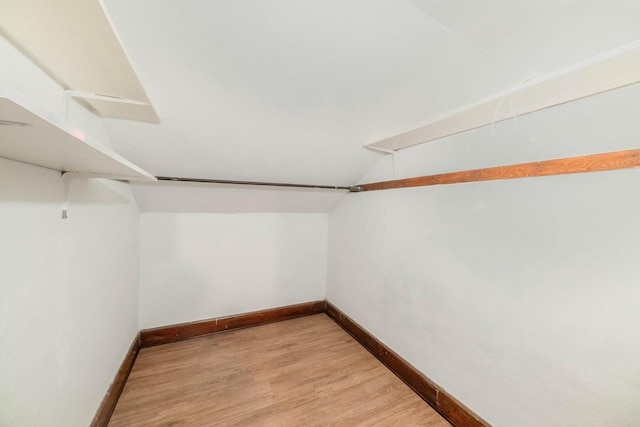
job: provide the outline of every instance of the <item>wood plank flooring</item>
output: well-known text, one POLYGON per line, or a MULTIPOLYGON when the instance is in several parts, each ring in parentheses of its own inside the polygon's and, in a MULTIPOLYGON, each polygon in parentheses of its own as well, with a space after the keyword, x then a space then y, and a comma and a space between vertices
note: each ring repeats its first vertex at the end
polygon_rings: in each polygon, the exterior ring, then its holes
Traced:
POLYGON ((324 314, 320 314, 257 327, 218 334, 141 350, 108 426, 395 426, 446 426, 450 425, 390 371, 324 314))

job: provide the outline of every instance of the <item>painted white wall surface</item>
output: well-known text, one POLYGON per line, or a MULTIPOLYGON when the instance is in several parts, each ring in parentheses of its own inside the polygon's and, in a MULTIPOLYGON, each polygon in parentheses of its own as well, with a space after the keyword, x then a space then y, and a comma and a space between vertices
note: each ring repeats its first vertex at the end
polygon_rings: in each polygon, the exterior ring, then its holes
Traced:
POLYGON ((0 330, 0 426, 88 426, 138 330, 138 266, 139 212, 127 184, 102 180, 76 181, 72 184, 68 220, 61 220, 63 193, 58 172, 0 158, 0 330))
POLYGON ((184 322, 193 321, 324 299, 326 292, 327 229, 328 214, 216 214, 188 213, 141 213, 140 320, 141 329, 184 322))
POLYGON ((235 213, 328 213, 347 192, 347 191, 240 185, 235 185, 204 183, 186 183, 161 181, 150 183, 131 183, 132 189, 141 212, 188 212, 197 213, 204 212, 224 214, 235 213))
MULTIPOLYGON (((0 426, 88 426, 138 330, 139 211, 130 189, 126 184, 103 180, 74 180, 70 189, 69 219, 62 221, 63 189, 59 172, 0 158, 0 331, 0 426)), ((0 83, 11 85, 27 96, 56 122, 62 124, 65 119, 63 89, 0 37, 0 83)), ((108 146, 107 136, 99 119, 72 101, 69 114, 70 123, 108 146)))
MULTIPOLYGON (((328 299, 463 403, 495 426, 633 426, 640 420, 640 242, 640 169, 619 171, 381 191, 347 195, 329 215, 328 299)), ((362 182, 420 175, 640 147, 638 114, 640 87, 635 86, 520 118, 515 132, 509 137, 493 137, 490 126, 398 152, 394 163, 390 156, 382 160, 362 182)), ((495 135, 507 133, 514 121, 496 125, 495 135)))

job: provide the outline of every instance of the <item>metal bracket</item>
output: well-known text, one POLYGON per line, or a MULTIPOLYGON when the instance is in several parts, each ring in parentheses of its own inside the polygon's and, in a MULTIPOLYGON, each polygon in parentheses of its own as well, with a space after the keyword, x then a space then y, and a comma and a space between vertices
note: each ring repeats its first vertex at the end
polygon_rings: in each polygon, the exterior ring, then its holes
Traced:
POLYGON ((110 179, 115 180, 128 181, 131 177, 120 176, 116 175, 75 172, 61 171, 61 180, 63 188, 63 192, 64 198, 61 217, 63 220, 68 218, 69 199, 71 182, 77 178, 94 179, 110 179))

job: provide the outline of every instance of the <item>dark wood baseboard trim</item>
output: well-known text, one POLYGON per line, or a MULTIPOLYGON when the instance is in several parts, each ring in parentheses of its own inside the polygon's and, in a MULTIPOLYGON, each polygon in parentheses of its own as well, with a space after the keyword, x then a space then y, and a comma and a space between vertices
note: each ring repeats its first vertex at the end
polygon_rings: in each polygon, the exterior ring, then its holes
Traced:
POLYGON ((328 301, 323 300, 295 305, 195 322, 173 325, 140 331, 133 342, 91 423, 90 427, 106 427, 119 399, 137 356, 141 348, 174 342, 216 333, 266 324, 316 314, 325 313, 410 387, 425 401, 456 427, 490 426, 483 420, 430 380, 414 367, 328 301))
POLYGON ((265 310, 194 322, 159 327, 140 331, 140 344, 142 348, 179 341, 210 334, 255 326, 291 319, 304 316, 323 313, 325 309, 325 300, 318 301, 265 310))
POLYGON ((414 367, 333 305, 327 301, 326 306, 326 314, 362 345, 410 387, 424 400, 450 422, 455 426, 461 427, 490 426, 487 422, 483 420, 443 390, 414 367))
POLYGON ((140 334, 137 334, 126 355, 118 371, 115 376, 114 380, 107 391, 91 423, 90 427, 106 427, 114 410, 120 396, 139 352, 140 348, 140 334))

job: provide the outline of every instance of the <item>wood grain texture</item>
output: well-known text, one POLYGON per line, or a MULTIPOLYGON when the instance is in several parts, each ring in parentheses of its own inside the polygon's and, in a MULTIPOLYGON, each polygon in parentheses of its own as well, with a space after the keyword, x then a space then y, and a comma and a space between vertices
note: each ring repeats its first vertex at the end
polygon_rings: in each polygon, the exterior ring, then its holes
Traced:
POLYGON ((101 403, 91 423, 91 427, 103 427, 107 425, 127 381, 129 375, 133 367, 140 350, 140 343, 139 334, 137 334, 126 355, 113 381, 101 403))
POLYGON ((327 301, 326 314, 358 341, 410 387, 432 407, 455 426, 464 427, 488 426, 489 424, 476 415, 463 405, 449 395, 410 364, 347 316, 331 303, 327 301))
POLYGON ((415 426, 446 426, 450 424, 326 315, 320 314, 261 326, 201 337, 195 339, 142 349, 109 424, 113 427, 186 425, 211 426, 415 426))
POLYGON ((371 191, 389 189, 462 183, 535 177, 580 173, 606 171, 640 167, 640 149, 629 150, 589 155, 494 167, 433 175, 402 179, 360 185, 362 191, 371 191))
POLYGON ((225 317, 148 329, 140 331, 141 347, 146 347, 174 342, 209 334, 271 323, 324 312, 325 306, 324 300, 259 311, 225 317))

